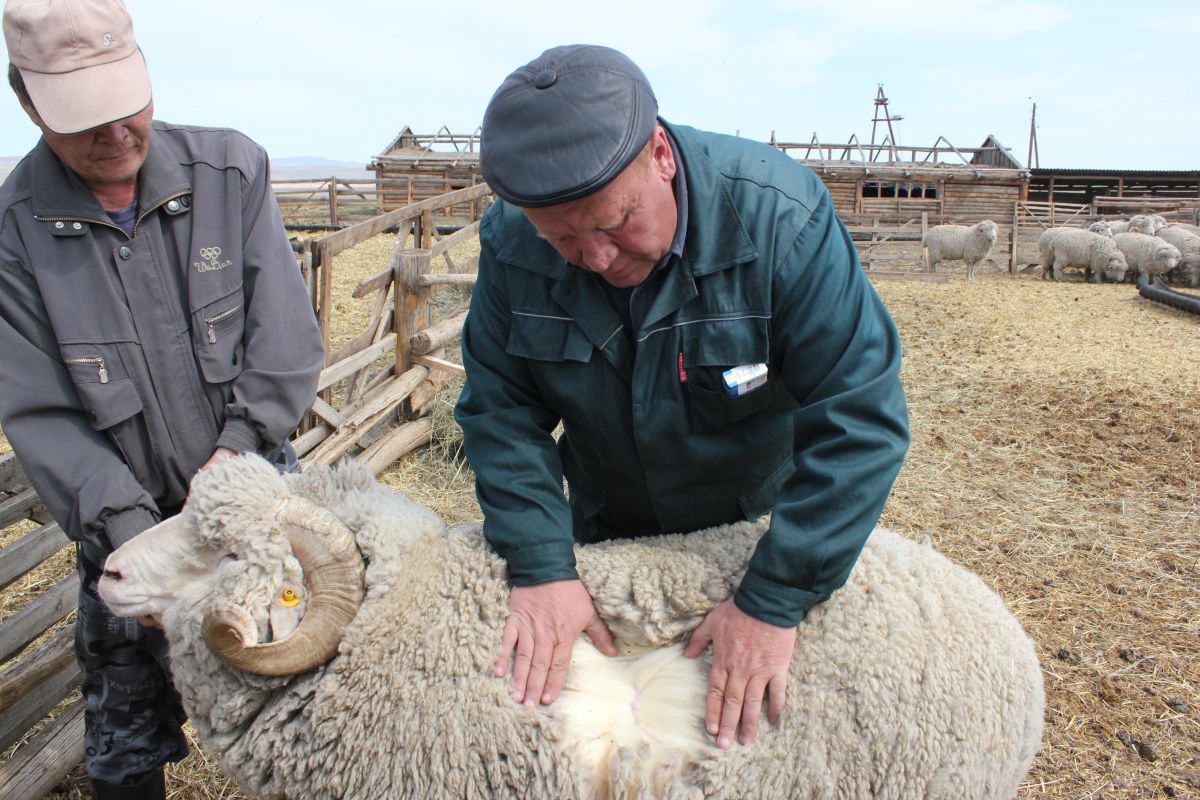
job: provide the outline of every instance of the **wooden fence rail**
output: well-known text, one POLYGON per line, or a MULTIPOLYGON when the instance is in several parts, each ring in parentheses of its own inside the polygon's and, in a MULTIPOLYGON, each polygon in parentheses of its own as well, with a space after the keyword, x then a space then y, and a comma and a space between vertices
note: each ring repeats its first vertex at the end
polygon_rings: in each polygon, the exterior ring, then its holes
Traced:
MULTIPOLYGON (((328 293, 336 254, 398 225, 401 232, 385 266, 358 284, 354 297, 374 297, 373 311, 362 332, 330 356, 318 380, 319 395, 311 410, 313 422, 292 440, 303 464, 332 463, 345 457, 356 458, 378 474, 405 454, 430 441, 432 426, 429 415, 438 389, 464 370, 444 354, 460 333, 466 306, 453 308, 431 325, 431 302, 436 292, 447 287, 471 288, 477 259, 453 260, 451 249, 478 236, 477 220, 491 194, 484 183, 380 215, 305 244, 300 258, 320 292, 317 296, 323 331, 329 318, 328 293), (440 239, 433 223, 433 214, 465 206, 476 222, 440 239)), ((73 574, 42 590, 24 606, 0 622, 0 750, 7 750, 26 737, 35 724, 45 726, 0 764, 0 796, 8 800, 37 800, 52 790, 83 758, 83 706, 77 699, 48 721, 45 717, 79 687, 80 672, 73 653, 73 630, 68 618, 77 605, 78 578, 73 574)), ((17 524, 33 528, 0 549, 0 590, 8 587, 71 544, 50 519, 12 453, 0 457, 0 529, 17 524)))
MULTIPOLYGON (((420 200, 442 195, 463 187, 463 181, 436 175, 412 175, 359 179, 343 179, 335 176, 324 178, 272 180, 272 186, 285 225, 301 228, 339 228, 377 216, 386 212, 414 204, 420 200)), ((439 221, 442 225, 457 225, 470 222, 473 217, 471 208, 451 206, 444 210, 439 221)))

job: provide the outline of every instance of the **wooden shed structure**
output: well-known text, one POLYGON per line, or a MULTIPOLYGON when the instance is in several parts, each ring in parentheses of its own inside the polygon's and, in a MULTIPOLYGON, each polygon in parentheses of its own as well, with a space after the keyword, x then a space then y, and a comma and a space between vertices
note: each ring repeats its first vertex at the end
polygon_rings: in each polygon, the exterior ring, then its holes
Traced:
POLYGON ((836 209, 857 242, 865 265, 870 267, 878 260, 890 260, 882 245, 920 241, 927 226, 947 223, 972 224, 988 218, 998 225, 998 237, 992 258, 1012 268, 1013 236, 1021 206, 1027 199, 1030 174, 994 136, 988 136, 978 148, 958 148, 942 137, 931 146, 898 146, 886 138, 882 144, 861 144, 852 137, 849 142, 834 144, 820 142, 815 135, 809 143, 769 142, 814 171, 828 187, 836 209))
POLYGON ((1200 206, 1200 170, 1173 170, 1053 169, 1040 168, 1031 170, 1029 200, 1051 204, 1084 204, 1092 206, 1092 214, 1108 216, 1194 209, 1200 206))
MULTIPOLYGON (((816 159, 807 153, 796 159, 819 175, 829 190, 838 211, 849 224, 912 217, 927 213, 932 224, 947 222, 972 222, 990 218, 999 223, 1003 217, 1011 217, 1016 202, 1026 198, 1030 172, 1019 166, 988 166, 965 158, 984 149, 975 148, 965 152, 957 149, 950 151, 965 157, 959 164, 917 159, 874 160, 858 158, 830 158, 830 147, 816 159)), ((776 144, 787 152, 798 145, 776 144)), ((926 151, 933 148, 912 148, 926 151)))
MULTIPOLYGON (((481 183, 478 159, 479 147, 479 131, 464 135, 451 133, 444 126, 435 134, 415 134, 409 126, 404 126, 382 152, 373 158, 367 168, 375 174, 379 209, 386 212, 481 183)), ((448 210, 437 222, 470 222, 470 215, 462 207, 448 210)))

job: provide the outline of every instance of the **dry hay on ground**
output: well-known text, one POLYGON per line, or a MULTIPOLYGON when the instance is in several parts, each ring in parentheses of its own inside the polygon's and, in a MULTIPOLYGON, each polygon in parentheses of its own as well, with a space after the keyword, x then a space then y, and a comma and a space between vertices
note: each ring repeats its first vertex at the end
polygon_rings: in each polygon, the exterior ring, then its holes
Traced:
MULTIPOLYGON (((878 287, 902 331, 913 444, 882 521, 915 537, 928 535, 939 549, 979 574, 1007 600, 1036 642, 1047 688, 1046 730, 1042 748, 1021 799, 1200 797, 1200 475, 1195 460, 1200 447, 1200 319, 1143 301, 1130 286, 1063 283, 988 275, 969 283, 957 278, 946 284, 879 282, 878 287)), ((458 384, 443 394, 435 413, 435 445, 412 454, 381 476, 386 483, 428 503, 454 523, 478 518, 469 469, 462 461, 459 435, 449 414, 458 384)), ((197 753, 170 771, 170 789, 175 797, 242 797, 197 753)), ((87 797, 79 771, 61 797, 87 797)))
POLYGON ((1143 301, 1130 286, 1047 283, 1033 278, 988 278, 945 284, 880 283, 879 288, 901 328, 906 354, 904 371, 914 442, 884 515, 884 523, 914 534, 928 534, 939 549, 984 577, 1009 602, 1035 640, 1046 680, 1047 712, 1044 744, 1022 798, 1200 796, 1200 514, 1196 458, 1200 445, 1200 319, 1143 301))

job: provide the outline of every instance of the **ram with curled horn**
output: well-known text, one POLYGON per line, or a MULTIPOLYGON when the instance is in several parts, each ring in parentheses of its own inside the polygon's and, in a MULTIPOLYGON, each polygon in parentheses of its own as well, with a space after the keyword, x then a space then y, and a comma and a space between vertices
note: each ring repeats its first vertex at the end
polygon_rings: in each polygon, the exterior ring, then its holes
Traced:
MULTIPOLYGON (((223 602, 203 618, 202 633, 205 643, 219 659, 230 666, 255 674, 267 676, 289 676, 308 671, 327 662, 335 656, 344 627, 352 621, 364 596, 362 558, 351 532, 330 513, 300 498, 288 498, 281 503, 277 517, 285 526, 287 541, 302 571, 307 589, 307 606, 296 628, 281 639, 268 643, 259 643, 256 623, 250 613, 240 606, 223 602)), ((280 604, 299 605, 300 597, 294 589, 284 589, 280 594, 280 604)))
POLYGON ((263 798, 791 798, 1012 798, 1025 775, 1040 741, 1043 701, 1041 675, 1032 644, 1001 600, 976 577, 923 545, 881 528, 872 535, 845 587, 801 623, 781 721, 760 731, 756 744, 719 750, 703 730, 708 660, 682 658, 680 642, 736 587, 766 523, 737 523, 690 534, 612 541, 576 548, 579 573, 626 655, 607 659, 581 638, 562 694, 552 706, 528 708, 511 700, 507 681, 491 670, 504 622, 510 586, 504 562, 488 548, 478 524, 451 531, 433 512, 378 484, 366 468, 352 463, 283 477, 254 455, 215 464, 197 475, 186 510, 129 542, 110 557, 99 591, 115 614, 158 616, 169 640, 173 678, 203 746, 247 792, 263 798))

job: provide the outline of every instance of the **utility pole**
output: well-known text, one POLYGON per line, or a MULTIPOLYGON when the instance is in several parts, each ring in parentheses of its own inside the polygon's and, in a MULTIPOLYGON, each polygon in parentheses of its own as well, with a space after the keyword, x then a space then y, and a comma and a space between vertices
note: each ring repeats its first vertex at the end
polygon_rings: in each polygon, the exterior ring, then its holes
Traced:
POLYGON ((1031 169, 1036 168, 1040 165, 1038 157, 1038 152, 1036 132, 1036 102, 1034 102, 1032 108, 1029 141, 1029 147, 1027 157, 1027 164, 1031 169))

